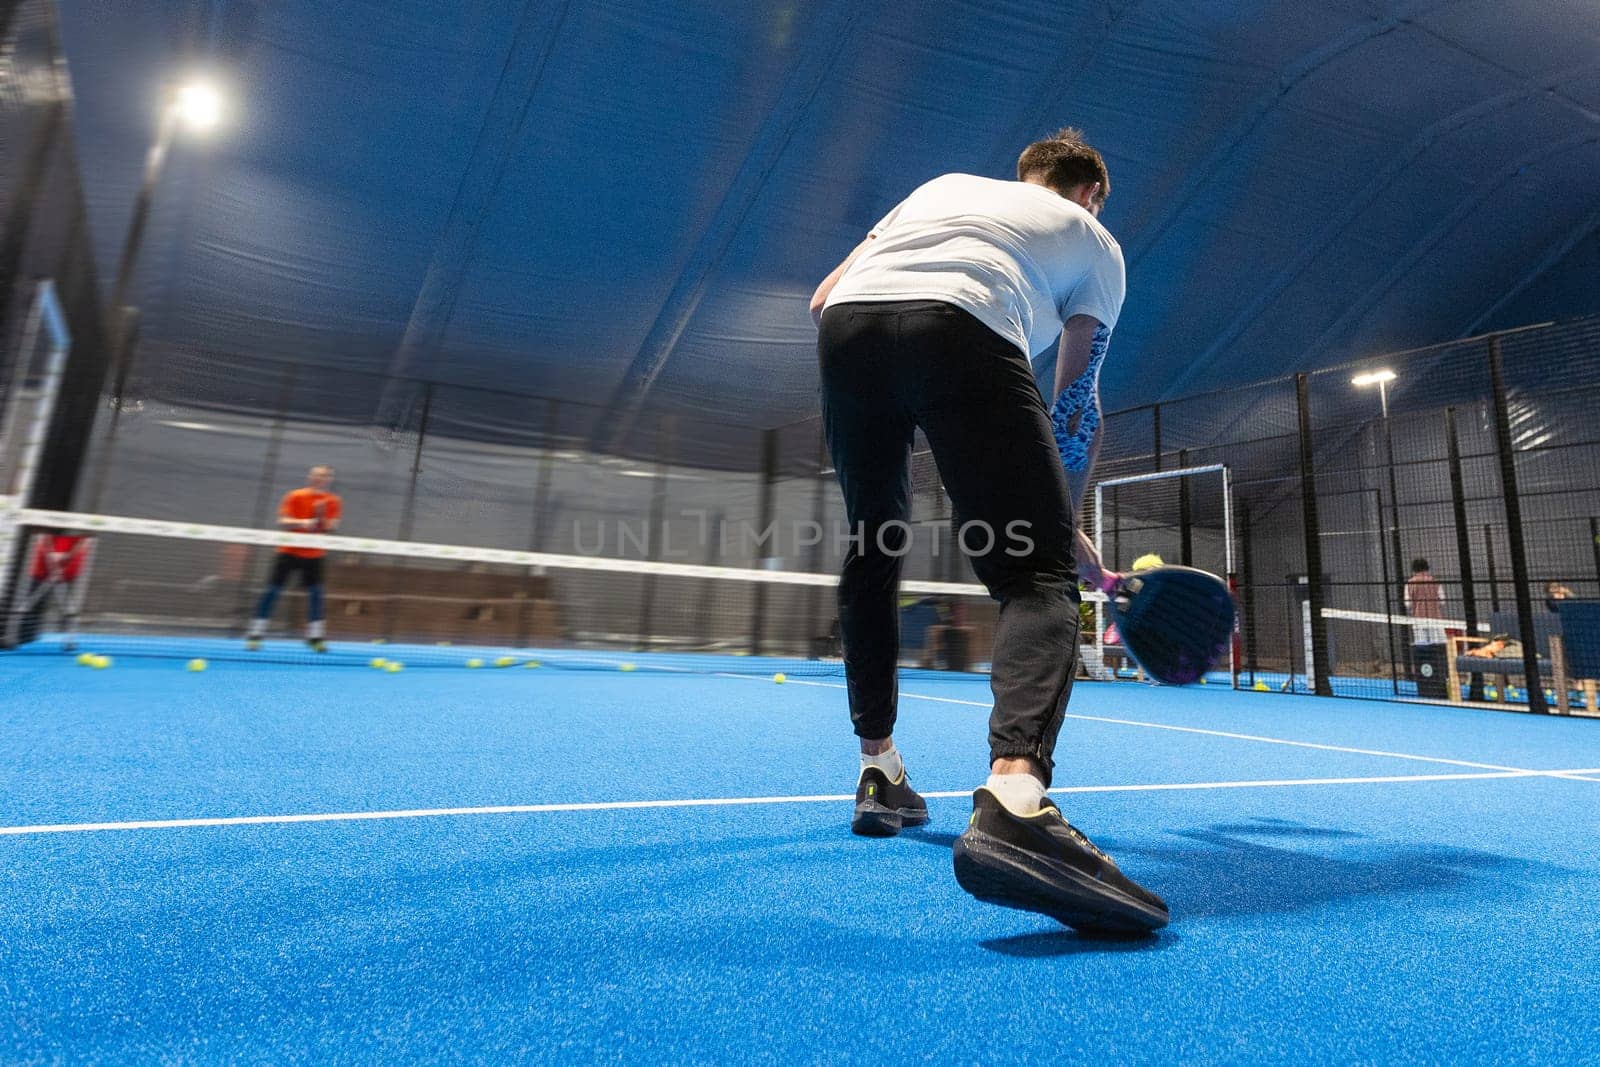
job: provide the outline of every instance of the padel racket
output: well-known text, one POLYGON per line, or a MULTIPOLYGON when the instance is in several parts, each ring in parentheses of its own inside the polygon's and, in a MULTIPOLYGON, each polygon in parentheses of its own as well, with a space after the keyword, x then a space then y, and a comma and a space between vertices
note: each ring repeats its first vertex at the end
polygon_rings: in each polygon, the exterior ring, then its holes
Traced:
POLYGON ((1183 685, 1196 681, 1228 654, 1235 621, 1235 606, 1227 586, 1220 578, 1202 570, 1179 566, 1166 566, 1122 576, 1109 573, 1103 589, 1122 644, 1149 676, 1165 684, 1183 685))

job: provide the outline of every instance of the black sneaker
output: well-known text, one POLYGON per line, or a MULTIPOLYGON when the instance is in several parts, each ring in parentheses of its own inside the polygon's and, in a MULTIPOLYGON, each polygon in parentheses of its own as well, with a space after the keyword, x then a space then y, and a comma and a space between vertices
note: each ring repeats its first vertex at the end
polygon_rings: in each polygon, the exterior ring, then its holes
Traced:
POLYGON ((929 821, 925 800, 911 788, 903 767, 898 779, 892 782, 880 768, 870 766, 862 769, 858 783, 855 808, 851 828, 858 835, 876 837, 895 836, 903 827, 921 825, 929 821))
POLYGON ((245 647, 247 651, 255 652, 260 650, 262 646, 262 640, 258 637, 247 637, 245 643, 245 647))
POLYGON ((327 646, 325 640, 321 638, 308 638, 307 643, 312 652, 319 653, 323 653, 327 651, 327 646))
POLYGON ((955 875, 962 888, 981 900, 1007 907, 1046 914, 1082 932, 1129 935, 1147 933, 1168 925, 1169 915, 1165 902, 1126 877, 1111 859, 1068 822, 1047 797, 1038 813, 1028 816, 1013 815, 987 787, 974 792, 974 809, 969 826, 953 846, 955 875))

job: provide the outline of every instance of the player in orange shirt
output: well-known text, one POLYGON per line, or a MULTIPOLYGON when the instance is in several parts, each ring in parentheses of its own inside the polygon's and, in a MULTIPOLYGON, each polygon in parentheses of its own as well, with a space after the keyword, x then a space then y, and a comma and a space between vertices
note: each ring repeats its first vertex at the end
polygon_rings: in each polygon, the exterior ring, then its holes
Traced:
MULTIPOLYGON (((259 649, 277 598, 290 577, 297 574, 308 596, 307 642, 315 652, 325 651, 323 579, 323 549, 293 546, 279 549, 268 585, 261 597, 247 635, 247 648, 253 651, 259 649)), ((334 479, 333 467, 319 465, 310 469, 307 486, 288 492, 280 502, 278 524, 282 529, 310 533, 331 533, 337 529, 342 513, 342 502, 338 496, 328 491, 334 479)))

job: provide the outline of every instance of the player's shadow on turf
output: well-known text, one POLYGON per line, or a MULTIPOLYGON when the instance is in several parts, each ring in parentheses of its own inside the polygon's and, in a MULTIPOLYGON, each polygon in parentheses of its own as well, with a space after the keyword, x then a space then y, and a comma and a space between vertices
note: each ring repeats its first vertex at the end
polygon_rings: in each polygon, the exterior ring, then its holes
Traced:
MULTIPOLYGON (((1164 897, 1170 906, 1173 925, 1155 937, 1129 942, 1091 940, 1065 931, 1049 931, 980 943, 985 949, 1009 955, 1031 957, 1158 948, 1174 942, 1184 923, 1199 919, 1296 913, 1350 900, 1381 900, 1468 890, 1476 894, 1517 893, 1526 884, 1557 869, 1551 865, 1438 843, 1378 842, 1361 833, 1339 828, 1309 826, 1275 818, 1174 832, 1177 842, 1100 841, 1130 874, 1164 897)), ((949 849, 956 835, 913 829, 904 836, 949 849)))
POLYGON ((1180 940, 1170 929, 1151 934, 1128 936, 1082 934, 1066 928, 980 941, 979 946, 985 950, 1018 958, 1046 958, 1080 954, 1159 951, 1172 947, 1180 940))
POLYGON ((1370 841, 1367 835, 1342 829, 1306 826, 1275 819, 1233 823, 1175 833, 1185 844, 1104 842, 1107 848, 1132 874, 1167 899, 1176 925, 1186 919, 1279 914, 1310 910, 1345 900, 1395 898, 1455 891, 1472 884, 1474 893, 1515 892, 1516 887, 1555 869, 1550 865, 1445 844, 1370 841))

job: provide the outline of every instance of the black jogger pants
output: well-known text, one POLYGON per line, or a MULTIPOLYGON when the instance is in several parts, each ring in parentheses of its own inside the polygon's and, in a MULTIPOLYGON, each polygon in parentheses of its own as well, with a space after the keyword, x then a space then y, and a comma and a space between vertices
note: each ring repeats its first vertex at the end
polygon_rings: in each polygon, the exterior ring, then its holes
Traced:
POLYGON ((851 535, 839 587, 839 616, 852 718, 857 736, 878 740, 891 734, 897 715, 898 583, 911 509, 909 457, 916 427, 923 430, 954 508, 962 549, 1000 608, 991 672, 994 703, 990 724, 991 758, 1032 757, 1040 763, 1049 785, 1055 743, 1073 679, 1079 624, 1070 497, 1047 412, 1027 359, 1015 346, 954 305, 933 301, 837 304, 824 313, 818 342, 825 432, 843 494, 851 535))

